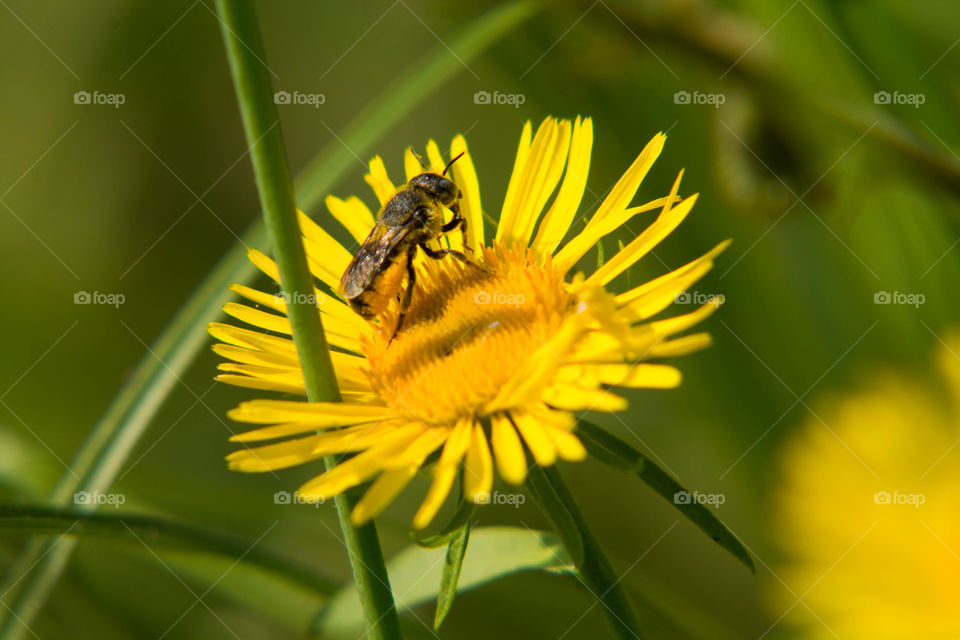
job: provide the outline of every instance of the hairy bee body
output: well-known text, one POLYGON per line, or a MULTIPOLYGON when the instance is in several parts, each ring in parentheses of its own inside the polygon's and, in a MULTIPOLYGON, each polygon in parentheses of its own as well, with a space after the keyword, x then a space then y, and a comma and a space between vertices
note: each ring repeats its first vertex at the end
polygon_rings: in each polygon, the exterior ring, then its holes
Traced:
POLYGON ((430 258, 439 259, 447 255, 452 255, 471 265, 463 253, 450 249, 432 250, 426 243, 459 226, 466 240, 466 221, 460 215, 458 203, 460 191, 452 181, 436 173, 423 173, 413 178, 390 198, 379 213, 374 227, 353 258, 343 275, 340 284, 340 292, 353 310, 365 318, 372 319, 384 311, 393 298, 400 299, 400 313, 394 333, 400 330, 405 312, 410 303, 415 282, 414 258, 418 249, 422 249, 430 258), (449 208, 454 217, 445 225, 443 218, 443 207, 449 208), (408 282, 406 289, 400 297, 405 274, 408 282))

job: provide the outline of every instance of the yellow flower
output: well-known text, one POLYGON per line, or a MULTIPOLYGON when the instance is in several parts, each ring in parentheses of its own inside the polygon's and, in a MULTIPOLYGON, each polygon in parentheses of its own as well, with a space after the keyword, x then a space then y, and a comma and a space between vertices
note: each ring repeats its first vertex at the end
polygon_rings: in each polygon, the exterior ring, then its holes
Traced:
MULTIPOLYGON (((451 258, 432 260, 419 251, 415 291, 401 331, 392 337, 398 311, 394 302, 376 323, 367 323, 334 294, 351 257, 351 252, 303 214, 300 221, 311 271, 321 284, 316 293, 344 402, 330 403, 262 399, 245 402, 228 414, 235 420, 263 426, 234 437, 235 442, 249 443, 293 437, 280 442, 240 450, 227 457, 231 468, 252 473, 297 465, 335 454, 356 454, 299 488, 304 499, 325 499, 373 479, 351 516, 357 524, 369 520, 386 507, 438 450, 430 488, 412 523, 419 529, 430 523, 448 495, 460 469, 463 497, 477 503, 485 502, 494 484, 494 465, 505 482, 521 484, 527 475, 526 447, 537 465, 585 458, 585 449, 574 434, 576 410, 621 411, 628 403, 608 386, 666 388, 680 384, 680 372, 670 366, 642 361, 681 355, 707 346, 707 334, 673 337, 707 317, 717 306, 711 303, 679 317, 648 321, 709 270, 725 243, 681 268, 616 296, 604 288, 651 250, 688 215, 697 197, 677 198, 680 176, 668 196, 637 206, 629 206, 638 187, 663 147, 665 136, 657 134, 604 199, 584 228, 564 243, 585 191, 593 138, 591 119, 568 121, 547 118, 534 136, 529 122, 525 125, 494 239, 485 240, 479 183, 463 136, 454 138, 450 155, 466 154, 452 166, 453 179, 462 191, 461 210, 468 223, 467 249, 484 268, 478 270, 451 258), (588 277, 571 273, 578 261, 602 239, 640 213, 660 210, 644 231, 588 277)), ((304 384, 282 298, 237 285, 235 292, 274 313, 236 303, 226 304, 225 312, 256 330, 214 323, 209 331, 222 342, 214 350, 232 362, 222 364, 220 380, 242 386, 304 395, 304 384)), ((374 225, 374 216, 360 199, 328 197, 326 206, 359 245, 374 225)), ((379 156, 366 177, 382 206, 396 190, 379 156)), ((274 261, 253 250, 250 259, 276 282, 278 275, 274 261)), ((433 171, 441 172, 445 161, 432 139, 426 148, 433 171)), ((423 171, 408 148, 405 159, 407 179, 423 171)), ((443 239, 453 248, 464 248, 458 231, 443 239)))
POLYGON ((841 638, 853 640, 954 639, 960 636, 960 565, 960 447, 960 335, 949 338, 939 353, 939 370, 928 378, 887 373, 866 389, 842 398, 810 420, 784 451, 782 485, 776 494, 776 536, 785 556, 774 572, 787 586, 774 582, 771 613, 800 629, 802 638, 841 638))

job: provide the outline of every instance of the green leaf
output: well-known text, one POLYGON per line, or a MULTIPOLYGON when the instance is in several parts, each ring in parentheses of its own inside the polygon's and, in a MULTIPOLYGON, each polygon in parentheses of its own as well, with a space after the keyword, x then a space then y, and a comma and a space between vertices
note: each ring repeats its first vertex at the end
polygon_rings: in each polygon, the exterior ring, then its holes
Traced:
POLYGON ((475 510, 476 505, 469 501, 462 499, 462 492, 461 497, 456 511, 449 522, 437 534, 424 538, 418 538, 414 537, 414 542, 420 546, 426 548, 436 548, 449 544, 458 536, 461 529, 467 525, 475 510))
POLYGON ((300 564, 289 560, 259 545, 252 545, 252 541, 222 533, 156 517, 137 515, 81 512, 46 506, 28 505, 0 505, 0 532, 109 538, 171 549, 184 549, 222 556, 257 566, 324 595, 330 595, 339 586, 332 581, 302 568, 300 564))
MULTIPOLYGON (((470 532, 470 553, 464 560, 460 574, 458 590, 464 592, 504 576, 521 571, 536 570, 558 573, 573 573, 575 569, 559 539, 554 534, 515 527, 481 527, 470 532)), ((388 562, 388 573, 397 597, 397 607, 401 611, 436 600, 447 556, 447 549, 426 549, 413 545, 402 551, 388 562)), ((314 624, 314 632, 324 637, 346 634, 363 628, 363 618, 356 590, 352 585, 336 593, 320 613, 314 624)))
POLYGON ((619 579, 614 573, 599 544, 593 536, 576 503, 555 467, 542 467, 530 461, 526 487, 560 535, 566 549, 574 556, 574 550, 579 550, 579 559, 575 563, 581 583, 600 603, 610 625, 618 638, 626 640, 636 640, 641 638, 633 613, 619 579))
POLYGON ((755 566, 750 555, 733 533, 704 505, 692 500, 688 502, 679 502, 676 498, 677 494, 693 495, 645 455, 634 449, 630 445, 597 425, 581 420, 576 433, 590 454, 598 459, 620 470, 637 476, 678 510, 695 525, 755 573, 755 566))
POLYGON ((434 629, 439 629, 452 606, 457 591, 459 579, 470 535, 470 526, 467 522, 457 531, 448 546, 445 558, 439 593, 437 600, 434 623, 434 629))
POLYGON ((577 513, 568 506, 566 499, 569 495, 560 490, 544 477, 537 473, 533 479, 528 477, 526 488, 546 514, 555 530, 560 536, 574 564, 578 567, 583 566, 585 553, 585 544, 577 513))

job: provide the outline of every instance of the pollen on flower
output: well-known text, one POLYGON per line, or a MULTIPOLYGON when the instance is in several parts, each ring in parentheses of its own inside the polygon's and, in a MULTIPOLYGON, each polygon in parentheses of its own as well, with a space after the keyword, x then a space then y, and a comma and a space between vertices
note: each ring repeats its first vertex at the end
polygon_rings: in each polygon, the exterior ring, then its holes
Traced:
POLYGON ((379 329, 363 342, 372 388, 399 414, 428 424, 447 425, 459 418, 478 417, 519 365, 553 336, 566 317, 576 311, 576 298, 564 283, 563 276, 548 260, 539 260, 525 247, 507 248, 498 243, 492 248, 484 248, 481 270, 452 259, 424 260, 417 269, 417 284, 403 329, 391 340, 397 316, 396 304, 383 313, 379 329))

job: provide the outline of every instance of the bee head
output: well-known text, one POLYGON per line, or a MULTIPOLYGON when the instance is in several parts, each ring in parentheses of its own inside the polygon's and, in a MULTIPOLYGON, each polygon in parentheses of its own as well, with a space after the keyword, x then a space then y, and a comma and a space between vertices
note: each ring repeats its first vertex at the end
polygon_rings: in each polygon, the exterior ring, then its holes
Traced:
POLYGON ((449 206, 455 203, 460 196, 460 192, 456 184, 449 179, 441 175, 433 173, 424 173, 416 176, 410 180, 409 186, 422 191, 428 196, 437 200, 445 206, 449 206))

